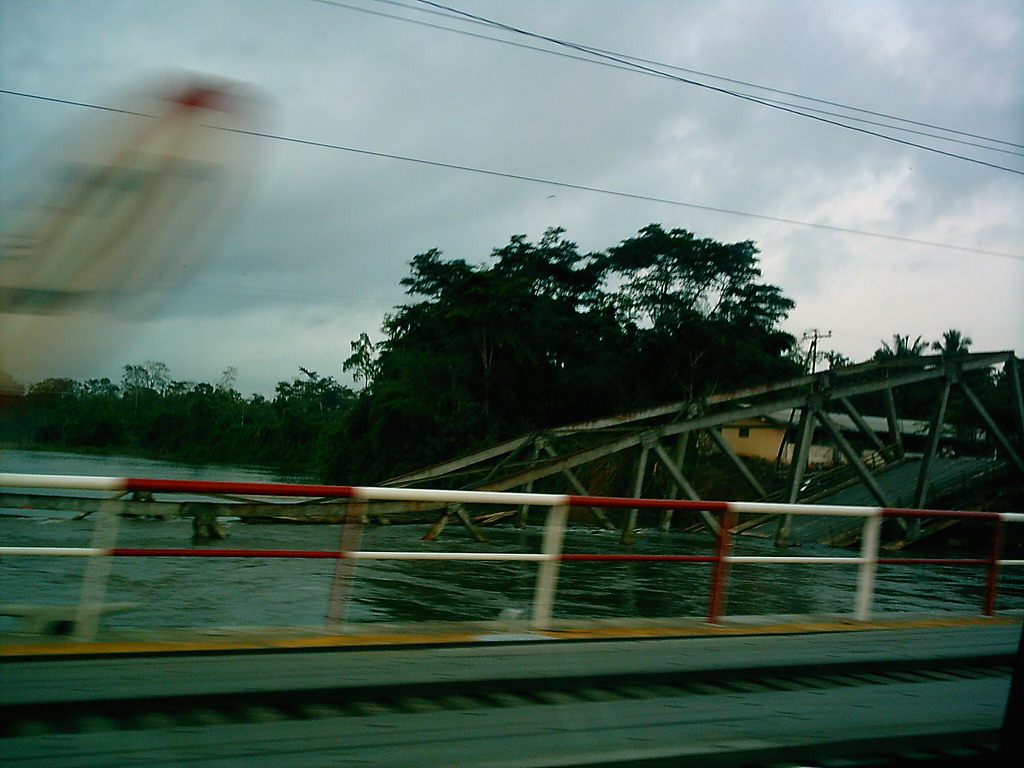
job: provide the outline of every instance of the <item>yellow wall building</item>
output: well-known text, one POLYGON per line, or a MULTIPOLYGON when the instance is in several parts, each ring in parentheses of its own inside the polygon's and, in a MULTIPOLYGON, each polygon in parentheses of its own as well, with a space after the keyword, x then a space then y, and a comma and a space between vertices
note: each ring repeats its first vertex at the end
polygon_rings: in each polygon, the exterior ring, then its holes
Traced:
MULTIPOLYGON (((788 421, 781 421, 771 417, 759 417, 735 422, 722 428, 722 434, 727 443, 740 457, 754 457, 774 462, 779 458, 780 447, 790 426, 788 421)), ((834 463, 836 456, 835 449, 831 446, 812 444, 808 460, 810 466, 829 466, 834 463)), ((784 446, 782 459, 785 464, 791 463, 794 449, 793 443, 789 442, 784 446)), ((796 428, 799 420, 794 420, 792 427, 796 428)))
MULTIPOLYGON (((779 458, 781 445, 783 463, 790 464, 794 454, 796 433, 799 428, 799 411, 782 410, 762 417, 739 420, 722 428, 722 434, 728 445, 741 457, 754 457, 774 462, 779 458), (791 439, 782 444, 788 432, 791 439)), ((822 427, 818 425, 815 430, 807 464, 812 467, 827 467, 846 460, 822 427)), ((909 450, 918 450, 928 435, 929 421, 902 419, 898 423, 903 445, 909 450)), ((859 431, 851 416, 841 413, 830 413, 829 418, 839 430, 851 436, 851 442, 861 442, 862 459, 869 462, 878 453, 872 448, 864 449, 863 440, 856 440, 859 431)), ((861 419, 883 444, 892 444, 889 423, 884 417, 862 415, 861 419)), ((949 440, 956 436, 956 429, 943 423, 939 439, 949 440)), ((974 434, 974 440, 982 439, 980 434, 974 434)))

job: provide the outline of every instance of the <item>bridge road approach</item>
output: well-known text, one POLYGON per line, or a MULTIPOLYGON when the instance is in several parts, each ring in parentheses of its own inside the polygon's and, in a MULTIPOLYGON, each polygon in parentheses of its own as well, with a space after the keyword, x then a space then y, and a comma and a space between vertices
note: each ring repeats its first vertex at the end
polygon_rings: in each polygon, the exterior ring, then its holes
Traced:
POLYGON ((430 767, 772 765, 883 753, 922 756, 922 750, 949 750, 974 757, 997 742, 1021 625, 1005 619, 917 623, 899 628, 781 634, 752 634, 635 639, 513 641, 494 634, 492 642, 291 651, 255 650, 208 653, 0 656, 0 716, 6 725, 0 744, 0 766, 137 766, 289 768, 320 766, 430 767))

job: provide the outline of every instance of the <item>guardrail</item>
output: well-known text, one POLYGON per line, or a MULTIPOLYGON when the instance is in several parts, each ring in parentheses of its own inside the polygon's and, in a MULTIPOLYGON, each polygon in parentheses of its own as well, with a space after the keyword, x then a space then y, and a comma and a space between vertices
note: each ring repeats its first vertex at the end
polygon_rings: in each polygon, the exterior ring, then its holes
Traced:
MULTIPOLYGON (((981 610, 986 616, 995 614, 1000 568, 1024 565, 1024 560, 1002 559, 1004 528, 1006 523, 1024 523, 1024 513, 1010 513, 750 502, 701 501, 552 494, 323 485, 18 474, 0 473, 0 487, 104 491, 121 495, 137 492, 223 496, 300 497, 318 499, 348 499, 353 502, 400 501, 413 503, 529 505, 548 508, 540 553, 452 553, 403 551, 243 549, 219 548, 137 548, 116 546, 117 497, 97 500, 102 512, 92 548, 0 547, 0 556, 67 556, 96 558, 97 566, 86 571, 74 621, 77 638, 91 638, 95 633, 111 557, 191 557, 335 559, 339 562, 365 560, 437 560, 537 562, 538 566, 530 624, 541 629, 551 624, 560 563, 588 561, 651 561, 711 564, 712 570, 708 593, 707 622, 717 624, 724 614, 729 568, 734 565, 753 564, 853 565, 859 569, 853 609, 854 619, 864 621, 870 618, 878 564, 972 565, 987 568, 981 610), (712 555, 604 554, 563 553, 562 544, 569 508, 584 507, 704 511, 719 515, 719 531, 715 537, 712 555), (864 518, 859 555, 850 557, 794 556, 733 556, 733 531, 739 515, 789 514, 864 518), (887 558, 879 556, 881 526, 885 517, 973 519, 993 523, 988 558, 887 558)), ((332 604, 348 592, 339 569, 332 593, 332 604)))

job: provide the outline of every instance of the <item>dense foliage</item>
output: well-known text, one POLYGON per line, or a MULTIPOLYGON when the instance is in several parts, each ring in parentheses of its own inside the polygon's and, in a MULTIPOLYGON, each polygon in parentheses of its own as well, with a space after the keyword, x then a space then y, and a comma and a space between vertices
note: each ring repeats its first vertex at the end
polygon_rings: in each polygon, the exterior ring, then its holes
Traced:
POLYGON ((307 469, 320 463, 327 429, 353 404, 354 393, 334 380, 300 368, 302 376, 290 382, 278 382, 272 400, 256 394, 246 399, 233 388, 234 369, 228 369, 216 385, 173 381, 165 364, 151 361, 141 365, 128 365, 119 383, 103 378, 80 382, 65 378, 50 378, 32 385, 22 398, 9 398, 2 425, 2 437, 16 444, 76 450, 101 450, 189 460, 289 466, 307 469))
POLYGON ((473 265, 431 250, 413 257, 410 275, 401 282, 419 301, 401 306, 384 321, 385 340, 374 346, 362 335, 346 364, 366 385, 361 397, 338 425, 326 470, 332 479, 371 481, 466 451, 513 434, 795 375, 800 367, 788 356, 795 339, 776 327, 794 305, 774 286, 761 283, 755 246, 750 242, 724 244, 653 224, 606 252, 585 254, 558 229, 549 229, 536 244, 519 235, 492 252, 489 264, 473 265))
POLYGON ((518 234, 492 253, 488 264, 473 264, 430 250, 415 256, 403 284, 416 301, 396 308, 384 321, 384 341, 375 344, 362 333, 343 366, 363 389, 358 395, 329 377, 302 370, 302 377, 278 384, 273 398, 243 397, 234 389, 232 369, 215 385, 173 381, 163 363, 126 366, 121 381, 50 379, 33 385, 23 397, 7 398, 23 406, 0 427, 0 437, 10 443, 120 451, 178 458, 320 467, 329 478, 346 482, 370 482, 526 431, 798 374, 792 355, 794 339, 776 327, 794 305, 777 287, 762 283, 755 245, 750 242, 725 244, 654 224, 603 253, 582 253, 560 228, 547 231, 537 244, 518 234))
MULTIPOLYGON (((777 328, 794 305, 776 286, 763 283, 753 242, 722 243, 654 224, 602 253, 581 253, 560 228, 548 230, 536 244, 517 234, 484 264, 471 264, 431 249, 414 257, 403 285, 415 300, 396 308, 383 322, 384 339, 375 344, 365 332, 350 344, 352 353, 342 366, 362 389, 358 393, 328 377, 300 368, 301 377, 277 383, 273 397, 243 396, 234 388, 235 371, 229 368, 216 384, 174 381, 162 362, 126 366, 120 381, 48 379, 31 386, 23 395, 7 394, 0 435, 5 444, 122 452, 180 459, 288 466, 344 483, 371 483, 528 431, 793 377, 813 364, 800 358, 794 338, 777 328)), ((1010 383, 1004 372, 968 373, 971 385, 999 423, 1012 423, 1010 383)), ((935 383, 896 393, 903 417, 928 418, 936 398, 935 383)), ((897 335, 874 354, 876 361, 919 356, 930 351, 925 341, 897 335)), ((969 431, 983 426, 965 402, 951 399, 945 420, 969 431)), ((968 351, 972 340, 951 329, 931 348, 952 358, 968 351)), ((885 413, 881 396, 866 395, 857 402, 863 413, 885 413)), ((834 368, 851 362, 844 356, 820 350, 816 354, 834 368)), ((14 391, 1 379, 0 391, 14 391)))

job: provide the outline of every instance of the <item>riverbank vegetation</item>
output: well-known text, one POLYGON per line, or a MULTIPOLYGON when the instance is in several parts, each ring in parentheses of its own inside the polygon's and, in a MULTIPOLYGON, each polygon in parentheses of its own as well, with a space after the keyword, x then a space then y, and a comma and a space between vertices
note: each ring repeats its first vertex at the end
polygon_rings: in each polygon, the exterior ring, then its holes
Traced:
MULTIPOLYGON (((811 367, 795 338, 778 327, 795 305, 778 287, 764 282, 753 242, 723 243, 653 224, 605 251, 585 254, 557 228, 548 230, 535 244, 518 234, 478 265, 431 250, 415 256, 402 283, 411 299, 385 317, 378 343, 365 332, 351 343, 351 356, 337 364, 354 378, 358 391, 309 369, 276 386, 273 396, 244 396, 235 389, 233 368, 213 384, 175 381, 166 365, 155 361, 125 367, 119 381, 52 378, 7 394, 0 439, 8 445, 133 453, 157 457, 317 469, 326 480, 367 484, 529 431, 794 377, 811 367)), ((925 341, 896 335, 876 352, 877 360, 927 353, 925 341)), ((950 355, 966 351, 972 340, 950 330, 936 349, 950 355)), ((823 350, 817 354, 834 367, 851 361, 823 350)), ((921 409, 934 399, 921 396, 921 409)))
POLYGON ((229 368, 216 384, 174 381, 165 363, 150 362, 126 366, 118 383, 106 378, 81 381, 65 378, 50 378, 33 385, 22 396, 8 396, 0 434, 4 444, 21 447, 106 452, 189 461, 288 467, 307 469, 320 459, 329 427, 351 407, 356 393, 332 379, 304 369, 292 382, 278 382, 272 399, 256 394, 246 398, 233 388, 233 371, 229 368))

